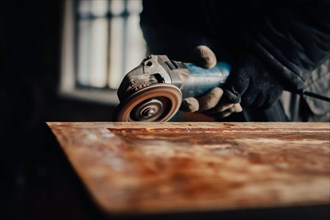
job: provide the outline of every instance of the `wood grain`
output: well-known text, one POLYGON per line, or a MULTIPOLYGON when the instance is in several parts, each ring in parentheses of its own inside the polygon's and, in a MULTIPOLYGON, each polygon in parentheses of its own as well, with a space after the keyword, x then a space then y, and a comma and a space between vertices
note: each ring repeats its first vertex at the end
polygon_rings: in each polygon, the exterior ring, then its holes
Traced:
POLYGON ((48 125, 56 137, 70 162, 95 201, 107 213, 147 213, 219 210, 323 204, 330 204, 330 123, 254 123, 176 122, 154 123, 90 122, 47 122, 48 125))

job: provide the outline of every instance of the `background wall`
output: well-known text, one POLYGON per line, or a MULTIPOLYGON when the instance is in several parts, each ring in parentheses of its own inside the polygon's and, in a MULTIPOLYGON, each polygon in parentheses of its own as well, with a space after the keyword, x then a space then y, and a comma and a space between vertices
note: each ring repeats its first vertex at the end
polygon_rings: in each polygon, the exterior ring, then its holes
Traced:
POLYGON ((113 107, 60 98, 57 94, 57 89, 59 80, 61 27, 63 7, 63 1, 43 1, 39 0, 27 1, 19 1, 11 0, 2 2, 0 8, 0 71, 1 75, 0 82, 0 182, 0 219, 86 219, 95 216, 93 208, 82 195, 80 183, 73 174, 71 168, 56 141, 45 123, 47 121, 111 121, 113 107))

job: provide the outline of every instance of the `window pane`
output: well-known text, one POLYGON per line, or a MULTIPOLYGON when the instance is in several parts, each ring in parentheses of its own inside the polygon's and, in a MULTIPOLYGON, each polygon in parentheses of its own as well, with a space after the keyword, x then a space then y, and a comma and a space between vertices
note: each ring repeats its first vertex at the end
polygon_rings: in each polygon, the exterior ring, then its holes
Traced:
POLYGON ((79 0, 77 6, 77 19, 77 60, 77 84, 85 87, 106 88, 117 89, 124 75, 139 64, 146 54, 146 45, 139 24, 139 14, 142 9, 142 0, 79 0))
POLYGON ((94 20, 92 24, 91 31, 92 32, 91 39, 91 55, 90 59, 91 63, 91 68, 90 72, 91 78, 91 86, 98 87, 105 87, 107 84, 107 54, 108 48, 107 50, 108 34, 108 20, 105 18, 100 18, 94 20))
POLYGON ((91 12, 91 2, 88 0, 81 0, 83 1, 79 1, 78 8, 79 19, 78 22, 78 44, 77 53, 78 60, 77 58, 78 63, 77 67, 77 83, 78 85, 82 85, 89 86, 90 84, 90 61, 91 27, 91 20, 87 19, 91 12))

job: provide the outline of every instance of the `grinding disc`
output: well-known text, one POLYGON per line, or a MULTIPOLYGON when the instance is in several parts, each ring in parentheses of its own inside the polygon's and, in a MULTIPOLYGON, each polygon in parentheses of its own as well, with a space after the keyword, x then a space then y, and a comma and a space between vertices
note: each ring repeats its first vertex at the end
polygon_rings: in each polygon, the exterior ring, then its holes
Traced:
POLYGON ((176 113, 179 109, 182 99, 182 94, 179 88, 171 84, 155 84, 148 87, 142 89, 129 96, 126 100, 119 104, 117 108, 115 119, 117 121, 121 121, 128 122, 132 121, 161 122, 167 121, 171 119, 176 113))

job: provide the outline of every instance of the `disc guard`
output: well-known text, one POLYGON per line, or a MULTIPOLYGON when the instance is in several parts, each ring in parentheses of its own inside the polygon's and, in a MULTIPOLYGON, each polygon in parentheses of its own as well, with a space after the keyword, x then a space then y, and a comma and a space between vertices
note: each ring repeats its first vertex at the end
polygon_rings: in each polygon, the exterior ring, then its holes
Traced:
POLYGON ((182 94, 179 88, 171 84, 155 84, 148 87, 142 89, 136 92, 127 98, 124 102, 120 103, 116 111, 115 121, 131 122, 135 121, 156 122, 164 122, 170 120, 176 113, 179 109, 182 99, 182 94))

